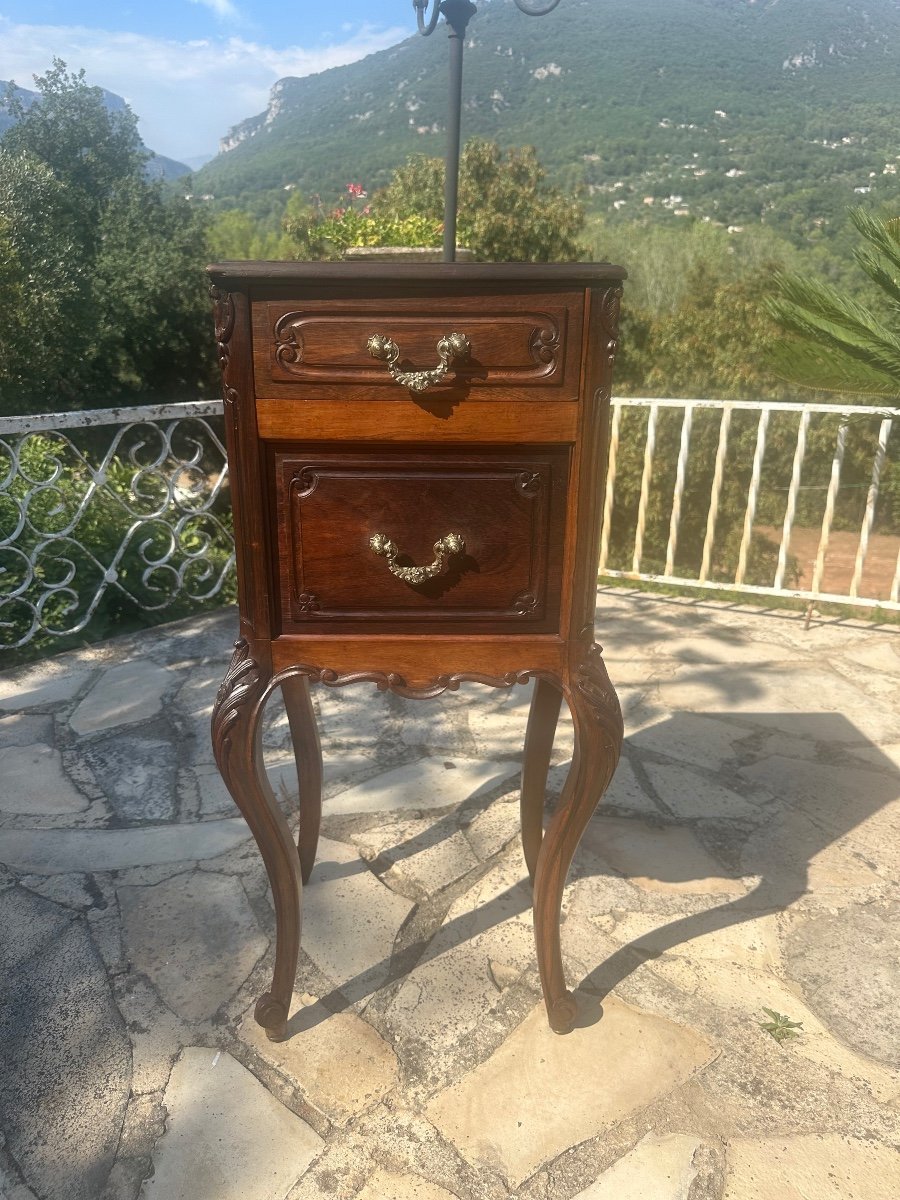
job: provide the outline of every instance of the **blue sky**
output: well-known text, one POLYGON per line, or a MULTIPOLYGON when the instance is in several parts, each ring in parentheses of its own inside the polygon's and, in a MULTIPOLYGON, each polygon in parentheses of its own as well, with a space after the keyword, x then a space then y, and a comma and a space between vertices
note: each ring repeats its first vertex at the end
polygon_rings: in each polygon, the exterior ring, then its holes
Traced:
POLYGON ((231 124, 264 110, 271 85, 284 75, 302 75, 347 63, 393 44, 415 31, 415 15, 411 0, 290 0, 286 3, 258 0, 145 0, 124 4, 86 0, 76 4, 62 0, 0 0, 0 77, 31 88, 33 74, 44 73, 54 55, 63 58, 71 69, 85 68, 88 81, 124 96, 138 115, 145 143, 156 151, 183 160, 212 154, 231 124))

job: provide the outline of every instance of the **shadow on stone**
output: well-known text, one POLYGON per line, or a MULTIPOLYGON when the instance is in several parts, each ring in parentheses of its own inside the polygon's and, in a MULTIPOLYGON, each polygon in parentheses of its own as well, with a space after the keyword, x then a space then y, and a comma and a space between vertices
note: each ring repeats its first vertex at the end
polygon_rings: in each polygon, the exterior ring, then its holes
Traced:
MULTIPOLYGON (((818 757, 814 761, 771 756, 744 770, 738 764, 726 779, 718 772, 721 790, 743 789, 755 798, 749 806, 757 814, 752 818, 725 820, 716 807, 716 785, 707 771, 702 805, 693 809, 691 822, 616 818, 620 825, 632 820, 635 829, 716 827, 721 841, 723 825, 730 827, 730 844, 712 855, 728 861, 720 872, 725 881, 753 877, 759 880, 752 890, 704 912, 683 916, 621 947, 577 984, 580 992, 603 999, 640 965, 694 939, 789 907, 808 892, 811 873, 832 873, 838 887, 879 880, 870 858, 883 852, 897 854, 896 831, 871 830, 872 855, 865 862, 841 849, 844 836, 872 821, 900 795, 900 776, 891 762, 845 717, 836 713, 740 713, 743 735, 777 733, 816 744, 818 757)), ((441 950, 435 951, 432 938, 411 945, 393 962, 394 976, 428 962, 466 936, 459 917, 442 926, 441 950)), ((656 855, 648 865, 662 882, 706 892, 706 878, 697 878, 692 855, 656 855)), ((511 910, 524 911, 524 889, 515 886, 494 897, 479 912, 478 928, 480 932, 510 917, 511 910)), ((594 852, 587 863, 576 854, 580 877, 622 875, 601 858, 605 817, 601 806, 588 829, 594 852)), ((844 968, 844 988, 855 971, 858 991, 871 984, 870 964, 864 949, 844 968)), ((673 715, 658 725, 668 741, 696 733, 686 716, 673 715)), ((346 1004, 338 991, 322 998, 321 1018, 346 1004)), ((894 1045, 900 1045, 900 1030, 894 1008, 886 1004, 888 1024, 894 1045)), ((600 1004, 582 1009, 579 1025, 601 1019, 600 1004)), ((657 771, 655 778, 665 804, 665 770, 657 771)), ((448 836, 457 825, 447 816, 439 821, 448 836)), ((871 1038, 858 1044, 863 1053, 873 1053, 871 1038)), ((403 858, 404 848, 400 845, 389 852, 393 859, 403 858)), ((730 714, 704 713, 709 719, 728 720, 730 714)), ((357 997, 359 979, 350 982, 357 997)), ((897 939, 889 927, 883 937, 897 939)), ((886 863, 881 863, 885 878, 890 876, 886 863)), ((819 987, 821 1004, 828 990, 819 987)), ((882 944, 878 953, 887 955, 889 948, 882 944)))

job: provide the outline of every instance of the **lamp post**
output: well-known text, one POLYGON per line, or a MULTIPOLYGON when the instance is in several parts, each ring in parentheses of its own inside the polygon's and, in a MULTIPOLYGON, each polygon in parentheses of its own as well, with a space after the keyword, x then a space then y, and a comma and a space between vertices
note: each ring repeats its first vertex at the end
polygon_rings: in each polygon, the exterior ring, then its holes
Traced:
MULTIPOLYGON (((462 92, 463 54, 465 35, 469 22, 478 10, 473 0, 413 0, 420 35, 431 36, 442 14, 449 31, 450 46, 449 111, 446 154, 443 258, 445 262, 455 262, 462 92)), ((538 16, 547 14, 557 6, 560 0, 514 0, 518 9, 527 15, 538 16)))

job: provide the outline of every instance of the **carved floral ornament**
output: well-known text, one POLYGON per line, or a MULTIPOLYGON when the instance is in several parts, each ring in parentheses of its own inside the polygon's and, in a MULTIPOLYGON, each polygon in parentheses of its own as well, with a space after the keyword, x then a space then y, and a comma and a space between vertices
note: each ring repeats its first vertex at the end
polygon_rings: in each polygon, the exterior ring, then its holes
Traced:
POLYGON ((624 289, 620 286, 609 289, 604 293, 600 303, 600 320, 603 333, 606 339, 605 349, 607 365, 611 368, 614 364, 618 348, 620 309, 624 289))
POLYGON ((232 294, 212 284, 208 290, 213 303, 214 330, 216 338, 220 369, 224 372, 228 365, 230 349, 229 344, 234 330, 235 320, 235 307, 232 294))

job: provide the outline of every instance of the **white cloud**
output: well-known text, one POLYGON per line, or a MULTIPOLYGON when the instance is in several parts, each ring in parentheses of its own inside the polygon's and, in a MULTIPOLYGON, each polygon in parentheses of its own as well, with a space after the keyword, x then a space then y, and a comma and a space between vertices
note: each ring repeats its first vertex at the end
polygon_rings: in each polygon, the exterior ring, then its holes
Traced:
POLYGON ((149 148, 177 159, 213 153, 230 126, 265 109, 271 84, 285 76, 303 76, 348 63, 396 43, 412 31, 405 27, 378 29, 365 24, 345 39, 325 47, 273 46, 235 36, 185 42, 75 26, 23 25, 0 16, 0 79, 14 79, 19 86, 32 87, 32 75, 45 73, 54 55, 64 59, 70 70, 85 69, 87 81, 124 96, 140 120, 140 132, 149 148))
POLYGON ((209 8, 213 13, 223 21, 234 22, 239 21, 241 18, 238 10, 231 0, 191 0, 191 3, 209 8))

